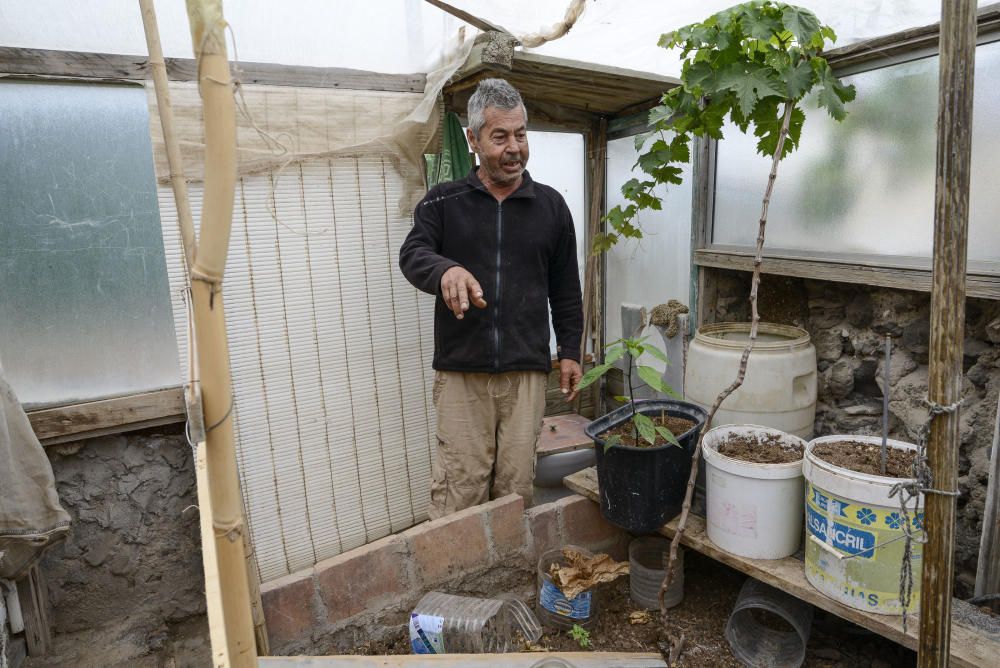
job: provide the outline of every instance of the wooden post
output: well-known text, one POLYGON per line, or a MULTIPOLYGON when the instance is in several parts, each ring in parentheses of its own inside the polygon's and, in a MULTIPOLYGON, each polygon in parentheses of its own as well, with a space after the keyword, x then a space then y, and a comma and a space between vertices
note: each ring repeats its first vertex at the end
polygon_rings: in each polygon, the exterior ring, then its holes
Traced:
MULTIPOLYGON (((586 254, 583 289, 583 332, 580 346, 582 366, 585 359, 588 340, 596 343, 593 353, 595 365, 601 358, 601 352, 595 347, 599 339, 598 294, 599 278, 598 273, 600 269, 599 258, 590 251, 594 237, 601 231, 602 208, 605 184, 605 166, 607 142, 607 119, 602 116, 585 140, 589 158, 585 162, 589 167, 590 192, 589 197, 589 216, 585 242, 586 254)), ((574 411, 579 412, 582 399, 579 397, 575 400, 574 411)), ((593 393, 599 384, 595 384, 589 391, 593 393)), ((596 410, 597 402, 595 397, 594 405, 596 410)))
MULTIPOLYGON (((998 402, 991 453, 986 501, 983 516, 983 524, 974 595, 978 597, 990 594, 1000 593, 1000 488, 1000 436, 1000 400, 998 402)), ((990 606, 997 610, 995 603, 990 606)))
MULTIPOLYGON (((977 28, 975 0, 943 0, 940 33, 940 65, 933 260, 928 391, 929 401, 947 407, 960 400, 964 330, 974 66, 977 28)), ((949 661, 956 504, 955 496, 930 492, 925 497, 925 529, 927 541, 923 551, 923 560, 918 655, 918 665, 923 668, 947 666, 949 661)), ((956 491, 960 439, 958 410, 935 417, 932 423, 927 446, 927 455, 934 489, 950 492, 956 491)))
MULTIPOLYGON (((214 543, 218 581, 217 596, 207 589, 210 627, 222 623, 226 647, 212 647, 215 665, 256 666, 256 654, 243 534, 246 530, 235 453, 232 416, 233 399, 223 301, 222 284, 230 236, 236 177, 236 142, 235 101, 226 49, 225 26, 221 0, 186 0, 199 76, 199 88, 204 107, 205 137, 204 197, 198 251, 191 269, 193 310, 206 431, 204 484, 210 504, 212 534, 206 535, 207 523, 203 523, 203 539, 214 543)), ((207 578, 213 569, 206 568, 207 578)))

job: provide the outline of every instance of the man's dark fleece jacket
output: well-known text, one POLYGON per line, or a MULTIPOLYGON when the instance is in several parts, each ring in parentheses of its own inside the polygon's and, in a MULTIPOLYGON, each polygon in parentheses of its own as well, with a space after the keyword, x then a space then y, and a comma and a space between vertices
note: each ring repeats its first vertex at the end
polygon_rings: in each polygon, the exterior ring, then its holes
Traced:
POLYGON ((434 370, 497 373, 524 370, 550 371, 551 365, 547 306, 550 302, 559 359, 579 360, 583 324, 582 305, 574 227, 569 209, 561 195, 555 189, 533 181, 526 170, 519 188, 499 203, 481 182, 474 167, 467 178, 433 187, 414 211, 414 225, 400 250, 400 268, 407 279, 418 289, 436 295, 434 370), (469 271, 482 286, 487 308, 481 309, 471 306, 460 321, 442 299, 440 283, 445 270, 459 265, 469 271))

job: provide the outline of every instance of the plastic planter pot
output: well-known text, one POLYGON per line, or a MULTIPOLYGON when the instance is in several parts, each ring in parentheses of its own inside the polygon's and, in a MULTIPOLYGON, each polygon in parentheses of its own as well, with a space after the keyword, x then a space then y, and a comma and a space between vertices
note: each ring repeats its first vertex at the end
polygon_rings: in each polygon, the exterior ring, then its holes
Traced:
POLYGON ((646 448, 616 445, 605 451, 604 432, 631 420, 632 412, 631 404, 624 406, 590 423, 584 432, 595 441, 601 513, 607 521, 630 532, 639 533, 656 531, 680 512, 690 472, 691 457, 697 442, 698 434, 707 416, 703 409, 691 403, 672 400, 640 400, 635 402, 636 410, 651 417, 659 416, 661 410, 671 416, 692 419, 696 424, 684 434, 675 434, 682 447, 670 444, 646 448))
POLYGON ((707 535, 712 542, 730 553, 756 559, 778 559, 790 556, 798 550, 802 536, 803 513, 799 502, 803 494, 802 460, 784 463, 755 463, 725 456, 719 452, 719 447, 732 437, 776 437, 790 446, 798 447, 804 456, 806 442, 799 438, 775 429, 753 425, 734 425, 713 428, 706 433, 703 443, 703 455, 707 477, 707 535))
MULTIPOLYGON (((836 435, 817 438, 809 442, 803 462, 803 472, 806 482, 805 492, 807 537, 805 548, 805 572, 807 580, 822 593, 847 606, 875 614, 900 615, 903 611, 899 595, 899 574, 904 551, 904 532, 898 497, 889 496, 893 486, 905 480, 857 472, 829 463, 813 454, 814 447, 824 442, 847 441, 880 444, 882 438, 870 436, 836 435)), ((914 585, 908 613, 919 609, 923 544, 917 539, 912 545, 911 563, 914 576, 914 585)), ((924 498, 922 494, 911 519, 921 538, 924 498)), ((917 450, 914 444, 888 439, 888 447, 901 450, 917 450)))

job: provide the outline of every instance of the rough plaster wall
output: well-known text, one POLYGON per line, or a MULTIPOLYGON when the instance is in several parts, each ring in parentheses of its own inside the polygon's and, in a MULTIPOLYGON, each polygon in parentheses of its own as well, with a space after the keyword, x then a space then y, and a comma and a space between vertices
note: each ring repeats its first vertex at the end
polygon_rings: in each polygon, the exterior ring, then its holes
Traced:
MULTIPOLYGON (((890 436, 914 443, 927 416, 922 401, 927 389, 930 294, 926 293, 766 275, 761 285, 759 306, 763 320, 799 325, 808 330, 817 349, 819 376, 816 434, 881 434, 881 416, 883 364, 882 348, 885 331, 893 335, 893 351, 890 369, 890 436)), ((960 420, 961 445, 956 556, 956 596, 971 596, 975 576, 988 476, 988 453, 992 442, 1000 381, 1000 301, 967 299, 964 355, 963 404, 960 420)), ((716 298, 709 317, 715 320, 748 320, 749 273, 711 270, 710 276, 716 298)))
POLYGON ((38 665, 157 665, 171 657, 176 665, 206 665, 209 659, 195 481, 191 452, 178 425, 154 430, 100 438, 47 448, 52 463, 60 499, 74 521, 67 541, 51 549, 42 562, 52 606, 51 622, 57 634, 55 651, 38 665))

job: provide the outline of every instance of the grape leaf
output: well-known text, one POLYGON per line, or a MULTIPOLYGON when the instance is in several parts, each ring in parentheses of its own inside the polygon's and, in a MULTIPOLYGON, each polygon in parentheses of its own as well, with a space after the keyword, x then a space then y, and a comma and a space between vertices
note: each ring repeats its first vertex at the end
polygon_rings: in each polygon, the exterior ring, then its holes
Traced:
POLYGON ((820 23, 816 16, 811 12, 800 7, 792 6, 785 6, 781 18, 784 28, 791 32, 800 44, 809 44, 815 35, 820 32, 820 23))

